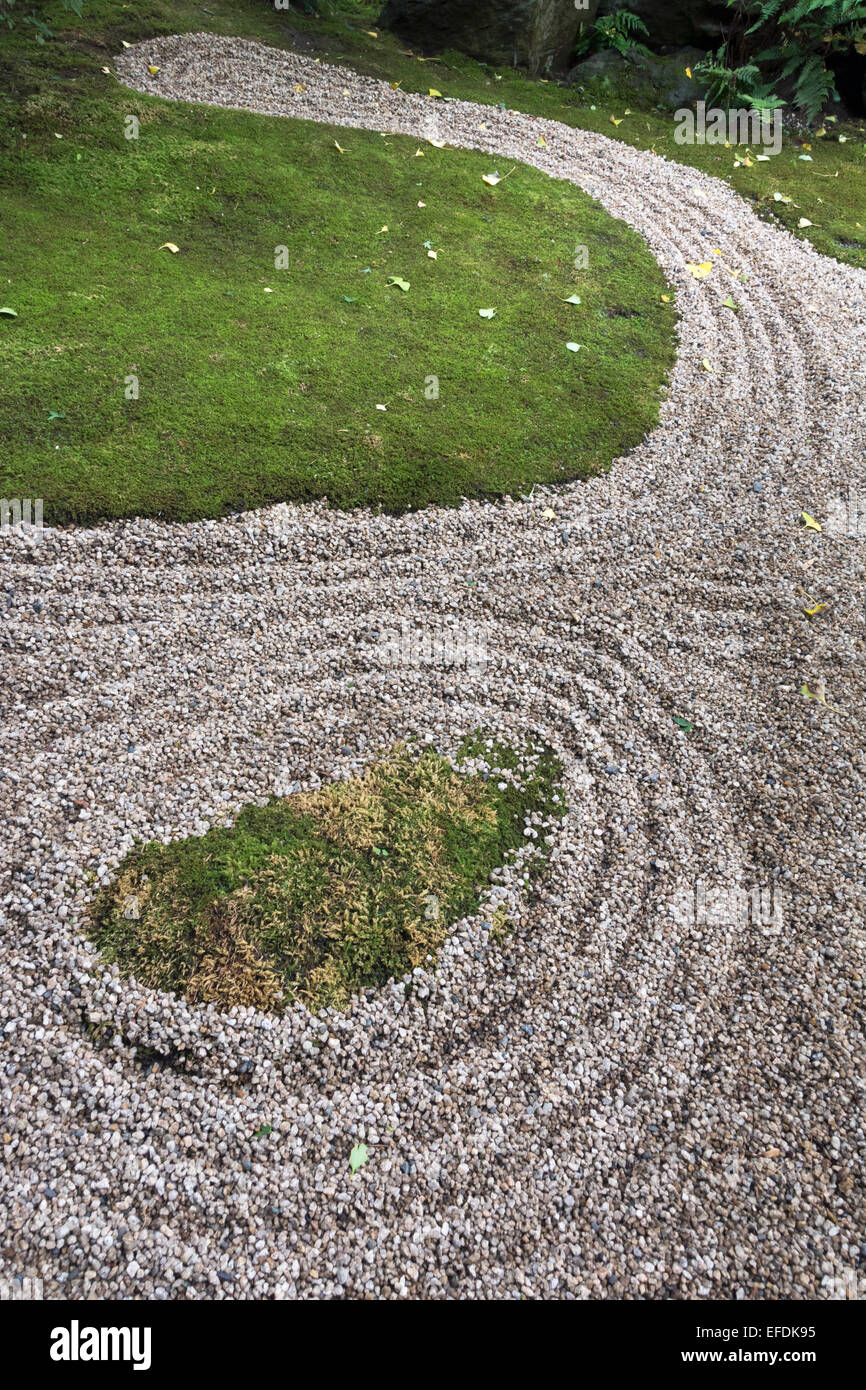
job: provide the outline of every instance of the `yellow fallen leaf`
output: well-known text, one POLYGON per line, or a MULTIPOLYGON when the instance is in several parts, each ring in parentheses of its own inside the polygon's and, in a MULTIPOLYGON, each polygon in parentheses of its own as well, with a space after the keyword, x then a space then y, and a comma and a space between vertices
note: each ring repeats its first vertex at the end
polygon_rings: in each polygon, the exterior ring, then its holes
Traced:
POLYGON ((132 47, 132 46, 129 42, 125 41, 121 41, 123 47, 127 49, 132 47))
POLYGON ((543 136, 539 136, 537 142, 537 146, 547 148, 547 143, 543 136))
POLYGON ((501 177, 497 174, 488 175, 482 176, 482 181, 491 186, 496 186, 501 181, 501 177))
POLYGON ((375 38, 379 36, 377 31, 365 31, 368 36, 375 38))
POLYGON ((543 518, 549 520, 556 520, 556 514, 554 510, 550 508, 546 508, 542 513, 543 518))
POLYGON ((387 225, 388 224, 384 225, 383 225, 378 234, 380 234, 387 233, 389 229, 387 225))
POLYGON ((612 115, 610 117, 610 122, 617 126, 622 123, 622 118, 618 119, 612 115))
POLYGON ((427 251, 427 255, 429 259, 438 260, 438 255, 437 251, 431 249, 427 251))
POLYGON ((150 65, 148 69, 151 75, 156 75, 160 70, 159 66, 150 65))
POLYGON ((344 153, 345 151, 344 149, 335 139, 333 143, 335 147, 340 153, 344 153))
POLYGON ((415 153, 415 157, 424 157, 424 153, 421 149, 416 149, 415 153))
POLYGON ((806 527, 806 528, 814 530, 818 532, 822 532, 822 527, 807 511, 801 511, 800 517, 806 527))
POLYGON ((704 370, 708 372, 712 372, 715 370, 707 357, 702 359, 702 366, 704 370))
POLYGON ((436 89, 431 88, 428 93, 430 97, 438 98, 442 98, 442 93, 436 89))
POLYGON ((710 275, 713 267, 713 263, 709 261, 697 264, 687 263, 686 267, 692 277, 698 280, 705 278, 710 275))
POLYGON ((685 69, 686 76, 690 79, 692 78, 692 72, 691 68, 687 66, 685 69))
POLYGON ((401 86, 402 79, 397 81, 390 84, 392 89, 396 90, 401 86))
POLYGON ((661 297, 661 303, 667 303, 671 302, 671 296, 662 294, 661 297))
POLYGON ((167 242, 162 244, 158 249, 168 249, 173 254, 178 253, 179 247, 173 243, 167 242))
POLYGON ((110 75, 111 70, 108 66, 104 66, 101 68, 101 72, 105 73, 110 75))
POLYGON ((811 617, 815 615, 829 605, 825 602, 813 603, 803 608, 804 614, 811 617))
POLYGON ((814 699, 825 705, 827 704, 825 687, 823 680, 816 681, 815 691, 810 690, 808 684, 804 683, 801 687, 801 694, 808 699, 814 699))

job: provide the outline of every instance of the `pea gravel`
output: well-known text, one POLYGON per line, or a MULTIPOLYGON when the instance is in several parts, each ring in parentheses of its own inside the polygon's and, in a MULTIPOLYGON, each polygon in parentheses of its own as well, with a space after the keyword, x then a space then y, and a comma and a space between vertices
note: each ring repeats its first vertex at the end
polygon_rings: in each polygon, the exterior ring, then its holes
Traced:
POLYGON ((757 219, 726 185, 627 145, 526 115, 421 96, 254 43, 193 34, 135 45, 116 61, 120 80, 145 92, 351 126, 425 134, 570 178, 641 232, 676 289, 681 345, 658 429, 607 477, 514 500, 391 517, 283 505, 217 522, 167 526, 143 520, 2 540, 3 865, 0 869, 2 1144, 0 1275, 43 1278, 46 1298, 844 1298, 864 1295, 863 1162, 864 532, 851 499, 864 498, 864 277, 757 219), (516 863, 491 888, 515 913, 515 932, 499 941, 485 913, 457 925, 436 969, 358 999, 345 1015, 221 1013, 139 988, 102 965, 80 933, 85 905, 137 838, 172 839, 227 821, 246 802, 353 773, 402 736, 451 749, 478 724, 498 738, 543 735, 565 760, 569 816, 552 834, 551 869, 538 900, 524 899, 516 863), (410 635, 484 630, 487 659, 462 670, 425 659, 387 660, 383 636, 404 624, 410 635), (714 903, 756 889, 782 907, 771 923, 758 913, 684 911, 690 894, 714 903), (361 1142, 370 1158, 352 1178, 348 1153, 361 1142), (850 520, 810 531, 801 513, 850 520), (710 260, 713 272, 698 282, 686 266, 710 260))

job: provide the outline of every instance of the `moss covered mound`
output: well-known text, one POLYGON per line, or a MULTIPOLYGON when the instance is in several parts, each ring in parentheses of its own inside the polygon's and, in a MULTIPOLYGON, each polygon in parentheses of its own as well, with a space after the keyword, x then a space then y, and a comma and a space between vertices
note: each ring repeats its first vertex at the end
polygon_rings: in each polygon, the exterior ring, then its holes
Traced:
MULTIPOLYGON (((92 907, 90 934, 105 958, 144 985, 185 994, 191 1002, 251 1006, 278 1011, 297 998, 313 1009, 345 1006, 353 993, 433 962, 452 922, 474 911, 491 874, 513 850, 526 845, 525 822, 531 814, 561 815, 564 804, 555 788, 560 766, 546 750, 524 753, 472 741, 457 756, 483 759, 466 774, 433 750, 414 752, 402 745, 355 779, 243 809, 233 826, 166 845, 154 841, 133 851, 123 862, 112 885, 100 892, 92 907)), ((542 835, 531 865, 536 872, 546 853, 542 835)))

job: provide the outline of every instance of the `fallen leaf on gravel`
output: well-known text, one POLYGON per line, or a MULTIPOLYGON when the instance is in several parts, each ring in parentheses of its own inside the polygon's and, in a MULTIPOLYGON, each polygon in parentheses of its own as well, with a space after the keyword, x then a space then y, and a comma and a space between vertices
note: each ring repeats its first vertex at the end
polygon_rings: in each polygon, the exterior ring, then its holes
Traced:
POLYGON ((480 309, 478 312, 480 317, 487 319, 492 319, 496 313, 496 308, 488 308, 486 309, 480 309))
POLYGON ((681 716, 676 716, 671 716, 676 725, 686 733, 691 732, 693 726, 692 722, 681 716))
POLYGON ((151 75, 156 75, 161 69, 157 66, 150 65, 148 70, 151 75))
POLYGON ((810 601, 810 605, 803 608, 804 614, 811 617, 816 615, 816 614, 829 605, 825 602, 819 602, 817 603, 810 601))
POLYGON ((556 520, 556 514, 552 508, 546 508, 542 513, 543 518, 549 520, 556 520))
POLYGON ((539 136, 536 144, 540 147, 547 148, 547 143, 543 136, 539 136))
POLYGON ((815 692, 811 691, 808 684, 804 683, 801 687, 801 694, 808 699, 814 699, 826 706, 826 694, 823 681, 819 680, 816 684, 815 692))
POLYGON ((708 372, 712 372, 715 370, 708 358, 704 357, 701 364, 704 370, 708 372))
POLYGON ((369 1154, 367 1148, 364 1144, 359 1144, 352 1148, 349 1158, 349 1162, 353 1177, 359 1169, 368 1161, 369 1154))
POLYGON ((705 278, 710 275, 713 268, 713 263, 709 261, 696 264, 691 263, 687 263, 686 267, 692 277, 698 280, 705 278))
POLYGON ((162 244, 158 249, 168 249, 173 254, 178 254, 179 248, 176 244, 167 242, 162 244))
POLYGON ((739 313, 741 307, 734 302, 731 296, 728 296, 724 302, 724 307, 727 307, 738 313, 739 313))
POLYGON ((822 527, 815 519, 815 518, 805 511, 801 511, 800 517, 806 527, 821 533, 822 527))

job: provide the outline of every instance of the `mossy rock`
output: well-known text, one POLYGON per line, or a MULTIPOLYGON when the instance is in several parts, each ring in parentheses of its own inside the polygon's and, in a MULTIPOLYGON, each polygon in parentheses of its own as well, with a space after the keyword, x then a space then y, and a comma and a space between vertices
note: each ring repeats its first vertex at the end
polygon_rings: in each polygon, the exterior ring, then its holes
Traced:
MULTIPOLYGON (((113 884, 101 890, 92 907, 89 933, 104 957, 145 986, 184 994, 193 1003, 252 1006, 278 1012, 297 999, 313 1009, 346 1006, 353 993, 434 963, 453 922, 476 911, 492 872, 528 840, 523 834, 528 815, 561 816, 565 808, 557 786, 561 766, 546 748, 521 751, 473 739, 465 743, 453 763, 435 751, 398 747, 356 778, 243 809, 231 828, 216 827, 203 836, 137 847, 121 864, 113 884), (457 770, 473 757, 472 772, 457 770)), ((530 872, 537 873, 548 851, 540 835, 531 858, 530 872)), ((501 912, 491 928, 495 937, 502 932, 501 912)))

